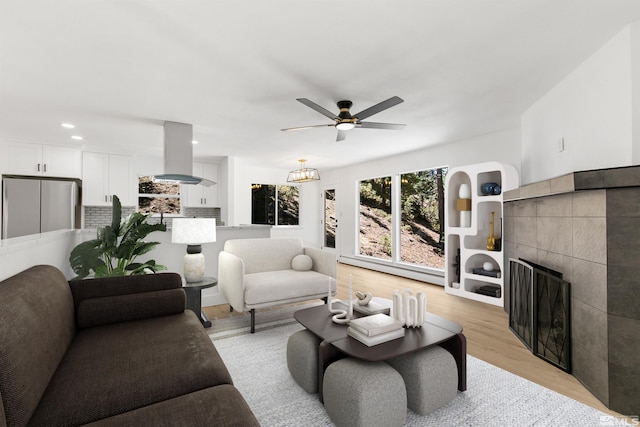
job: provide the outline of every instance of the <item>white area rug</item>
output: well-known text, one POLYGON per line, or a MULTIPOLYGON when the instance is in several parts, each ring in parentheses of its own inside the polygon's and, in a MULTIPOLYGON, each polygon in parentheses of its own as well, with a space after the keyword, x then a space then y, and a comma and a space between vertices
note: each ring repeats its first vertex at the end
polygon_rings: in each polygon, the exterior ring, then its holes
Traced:
MULTIPOLYGON (((453 402, 426 416, 421 416, 408 409, 405 426, 578 426, 631 425, 604 413, 468 355, 467 364, 467 392, 459 392, 453 402)), ((310 395, 298 386, 290 375, 286 363, 286 345, 288 337, 303 326, 289 320, 277 320, 272 324, 261 324, 255 334, 242 334, 212 332, 214 343, 226 364, 237 387, 248 403, 262 426, 333 426, 316 394, 310 395)))

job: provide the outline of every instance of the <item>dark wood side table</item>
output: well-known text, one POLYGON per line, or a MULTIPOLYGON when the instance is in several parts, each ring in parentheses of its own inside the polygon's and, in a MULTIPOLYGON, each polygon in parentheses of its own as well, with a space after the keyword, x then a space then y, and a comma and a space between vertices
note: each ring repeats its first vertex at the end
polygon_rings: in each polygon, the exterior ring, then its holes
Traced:
POLYGON ((187 299, 187 308, 193 311, 199 318, 205 328, 211 327, 211 322, 206 315, 201 309, 202 304, 201 301, 201 293, 202 289, 210 288, 217 285, 217 279, 212 277, 205 277, 201 282, 186 282, 183 286, 187 299))

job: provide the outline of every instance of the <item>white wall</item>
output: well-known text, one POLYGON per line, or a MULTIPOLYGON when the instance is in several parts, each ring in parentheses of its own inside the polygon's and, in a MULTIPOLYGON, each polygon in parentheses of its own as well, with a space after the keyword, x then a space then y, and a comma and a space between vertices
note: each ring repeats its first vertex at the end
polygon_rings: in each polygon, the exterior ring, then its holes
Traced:
MULTIPOLYGON (((322 183, 323 187, 334 186, 336 191, 338 227, 337 246, 338 255, 345 257, 355 257, 357 250, 356 246, 358 231, 357 181, 366 179, 422 170, 442 166, 454 167, 490 161, 495 161, 510 164, 519 171, 520 149, 520 128, 493 133, 457 142, 450 143, 348 167, 327 171, 321 171, 323 179, 322 183)), ((437 282, 434 278, 413 276, 412 277, 427 281, 437 282)), ((371 268, 378 269, 377 265, 370 265, 371 268)), ((319 236, 322 231, 318 228, 319 236)))
POLYGON ((51 232, 17 238, 0 240, 0 280, 7 278, 33 266, 43 264, 55 266, 62 271, 68 280, 75 275, 70 266, 68 259, 72 249, 79 243, 84 240, 95 238, 95 230, 88 232, 76 230, 60 230, 51 232))
MULTIPOLYGON (((526 184, 547 179, 575 171, 633 165, 632 146, 632 89, 631 30, 628 26, 607 43, 527 110, 521 117, 522 138, 521 183, 526 184), (564 151, 559 152, 558 143, 564 137, 564 151)), ((634 39, 640 39, 637 28, 633 28, 634 39)), ((640 94, 635 93, 636 107, 640 98, 640 94)), ((640 70, 636 54, 635 68, 640 70)), ((636 93, 640 88, 640 82, 636 82, 636 93)), ((636 162, 640 155, 636 151, 636 162)), ((635 49, 640 49, 636 42, 635 49)), ((640 142, 635 142, 637 148, 640 142)))

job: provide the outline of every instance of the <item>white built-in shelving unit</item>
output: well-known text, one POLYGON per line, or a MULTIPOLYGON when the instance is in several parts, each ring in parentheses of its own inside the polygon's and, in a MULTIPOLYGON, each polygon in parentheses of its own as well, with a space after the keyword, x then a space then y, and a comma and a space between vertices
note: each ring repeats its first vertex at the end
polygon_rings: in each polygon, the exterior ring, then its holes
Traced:
POLYGON ((446 177, 445 210, 445 257, 446 261, 445 276, 445 292, 450 294, 500 306, 504 306, 504 280, 505 258, 503 245, 499 245, 499 250, 487 250, 487 244, 490 231, 491 212, 494 212, 494 236, 502 239, 503 197, 504 192, 518 187, 519 183, 518 173, 512 165, 495 162, 488 162, 449 169, 446 177), (456 209, 461 184, 469 185, 471 196, 471 217, 470 226, 466 227, 461 226, 460 212, 456 209), (499 278, 472 273, 474 269, 483 267, 485 262, 490 262, 494 270, 500 272, 499 278), (500 194, 484 195, 481 187, 487 183, 497 183, 501 188, 500 194), (488 296, 476 292, 481 286, 500 287, 499 297, 488 296), (459 264, 459 278, 456 269, 456 264, 459 264), (460 253, 457 261, 458 248, 460 253))

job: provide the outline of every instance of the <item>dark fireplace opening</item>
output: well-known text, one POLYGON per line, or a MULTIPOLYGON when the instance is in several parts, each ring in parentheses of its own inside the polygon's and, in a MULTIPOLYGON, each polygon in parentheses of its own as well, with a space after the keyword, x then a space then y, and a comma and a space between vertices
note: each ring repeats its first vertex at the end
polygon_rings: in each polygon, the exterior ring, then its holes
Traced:
POLYGON ((570 283, 562 279, 562 273, 523 259, 509 259, 510 275, 509 327, 532 353, 567 372, 571 373, 570 296, 570 283))

